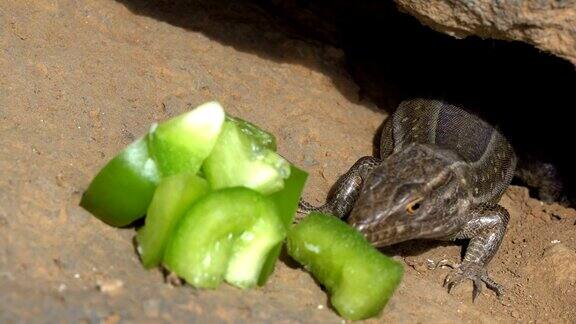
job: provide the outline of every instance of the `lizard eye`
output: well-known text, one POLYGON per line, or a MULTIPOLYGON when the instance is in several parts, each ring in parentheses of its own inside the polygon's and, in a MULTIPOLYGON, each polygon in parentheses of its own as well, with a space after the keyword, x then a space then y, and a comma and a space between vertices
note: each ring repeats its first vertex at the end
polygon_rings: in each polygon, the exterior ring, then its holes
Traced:
POLYGON ((414 199, 407 204, 406 207, 406 211, 411 215, 415 214, 420 207, 421 207, 421 203, 423 199, 424 198, 419 197, 415 199, 414 199))

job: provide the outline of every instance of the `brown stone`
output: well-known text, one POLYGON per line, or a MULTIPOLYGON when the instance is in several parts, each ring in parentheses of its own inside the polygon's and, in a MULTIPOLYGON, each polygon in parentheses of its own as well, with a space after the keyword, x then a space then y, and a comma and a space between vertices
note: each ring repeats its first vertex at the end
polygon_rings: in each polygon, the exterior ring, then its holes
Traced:
POLYGON ((576 284, 576 252, 563 244, 557 243, 544 250, 541 262, 545 263, 550 270, 557 285, 572 285, 576 284))
POLYGON ((396 0, 400 9, 414 16, 426 25, 436 30, 461 38, 472 35, 476 35, 485 38, 521 41, 531 44, 541 49, 568 60, 576 65, 576 1, 572 0, 558 1, 552 0, 506 1, 478 0, 467 1, 457 0, 396 0))

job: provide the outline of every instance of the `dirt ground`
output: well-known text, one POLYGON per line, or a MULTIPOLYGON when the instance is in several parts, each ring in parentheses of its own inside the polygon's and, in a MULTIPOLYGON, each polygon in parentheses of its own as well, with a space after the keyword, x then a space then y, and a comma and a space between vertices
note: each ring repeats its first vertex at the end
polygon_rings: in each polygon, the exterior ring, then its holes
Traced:
MULTIPOLYGON (((135 230, 108 227, 77 205, 91 178, 117 151, 146 131, 152 122, 173 116, 208 100, 219 100, 230 113, 260 124, 278 136, 279 151, 290 160, 310 171, 305 197, 320 203, 337 177, 359 158, 372 153, 372 138, 387 114, 358 96, 358 89, 345 70, 342 50, 297 37, 256 6, 235 1, 189 1, 187 14, 151 15, 139 1, 2 0, 0 12, 0 322, 78 322, 101 323, 134 322, 317 322, 338 323, 342 321, 329 307, 326 295, 307 273, 287 261, 280 263, 267 286, 246 292, 224 285, 213 292, 166 285, 159 270, 147 271, 140 264, 132 243, 135 230)), ((461 245, 424 242, 406 243, 384 250, 405 263, 406 273, 404 281, 380 318, 366 322, 576 322, 576 211, 531 199, 526 188, 510 187, 501 203, 511 211, 511 221, 505 242, 488 270, 508 291, 501 300, 486 289, 474 304, 471 300, 471 285, 464 285, 450 295, 440 286, 448 269, 427 270, 427 260, 459 260, 461 245)))

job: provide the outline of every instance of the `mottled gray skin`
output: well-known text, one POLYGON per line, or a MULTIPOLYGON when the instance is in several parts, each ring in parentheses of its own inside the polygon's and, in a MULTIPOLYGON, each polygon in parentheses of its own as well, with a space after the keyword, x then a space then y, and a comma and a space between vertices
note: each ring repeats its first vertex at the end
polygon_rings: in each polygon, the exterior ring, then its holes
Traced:
POLYGON ((449 290, 465 279, 472 279, 474 286, 473 299, 480 293, 483 282, 501 296, 503 288, 488 276, 486 266, 496 253, 503 239, 510 214, 498 202, 513 177, 517 160, 514 151, 506 139, 494 128, 475 116, 455 106, 434 100, 416 99, 403 102, 392 116, 385 122, 381 139, 380 158, 363 157, 339 180, 332 195, 326 204, 320 207, 313 207, 305 202, 301 202, 300 211, 306 212, 315 211, 328 212, 342 218, 348 216, 348 222, 363 233, 374 246, 381 247, 413 239, 432 239, 443 240, 470 239, 464 259, 445 280, 449 290))

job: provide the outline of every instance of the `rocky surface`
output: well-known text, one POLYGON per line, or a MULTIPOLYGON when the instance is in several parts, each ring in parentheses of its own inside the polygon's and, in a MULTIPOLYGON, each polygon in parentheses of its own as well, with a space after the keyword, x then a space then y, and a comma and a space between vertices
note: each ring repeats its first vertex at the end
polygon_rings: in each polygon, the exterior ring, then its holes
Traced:
POLYGON ((471 35, 475 35, 486 38, 520 41, 536 46, 540 49, 566 59, 576 65, 576 0, 531 0, 525 1, 505 0, 501 1, 481 0, 395 0, 402 10, 418 18, 421 22, 434 29, 458 37, 465 37, 471 35))
MULTIPOLYGON (((326 294, 309 275, 284 256, 267 286, 246 292, 225 285, 211 292, 167 285, 159 270, 146 271, 140 263, 132 243, 134 228, 115 229, 102 223, 77 205, 91 178, 116 152, 145 132, 152 122, 166 119, 208 100, 219 100, 231 113, 255 122, 278 136, 279 152, 311 173, 305 196, 312 202, 320 202, 337 177, 359 157, 372 153, 372 138, 387 114, 368 101, 358 99, 358 88, 344 68, 343 55, 338 48, 294 35, 287 27, 270 18, 270 13, 253 4, 231 0, 143 1, 5 0, 0 7, 0 230, 0 322, 77 322, 102 323, 135 322, 216 322, 342 323, 329 306, 326 294)), ((427 270, 427 260, 460 259, 461 246, 450 243, 410 242, 384 250, 405 263, 405 279, 381 317, 366 322, 436 322, 443 323, 544 322, 572 321, 576 316, 573 275, 576 240, 576 211, 532 199, 525 188, 513 186, 501 201, 511 212, 511 223, 504 242, 488 271, 508 289, 501 301, 487 290, 472 304, 470 284, 449 294, 440 286, 448 270, 427 270)))

